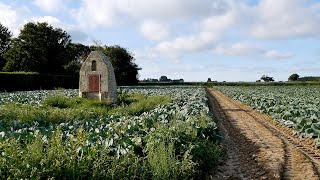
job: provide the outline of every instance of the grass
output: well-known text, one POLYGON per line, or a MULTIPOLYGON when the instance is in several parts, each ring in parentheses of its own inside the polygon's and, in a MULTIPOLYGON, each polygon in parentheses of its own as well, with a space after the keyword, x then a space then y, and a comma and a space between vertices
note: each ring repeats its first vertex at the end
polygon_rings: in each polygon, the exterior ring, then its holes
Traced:
MULTIPOLYGON (((221 155, 221 150, 216 141, 206 138, 198 132, 200 129, 189 127, 196 133, 186 132, 188 122, 183 122, 179 122, 180 117, 174 117, 175 121, 168 125, 162 124, 158 124, 158 129, 144 138, 142 146, 144 156, 134 151, 120 157, 110 154, 110 150, 102 145, 95 145, 87 146, 86 141, 90 135, 86 132, 80 129, 71 137, 63 141, 63 133, 59 128, 49 137, 47 141, 43 141, 43 135, 39 134, 34 138, 22 144, 19 139, 9 139, 0 143, 1 147, 2 156, 0 156, 0 178, 3 179, 202 179, 216 164, 217 160, 221 155), (184 125, 179 124, 184 123, 184 125)), ((204 116, 193 117, 194 122, 201 121, 207 121, 204 116)), ((210 128, 205 125, 204 128, 210 128)))
MULTIPOLYGON (((215 126, 210 125, 211 120, 205 113, 201 113, 197 116, 190 116, 187 122, 181 115, 168 116, 168 123, 163 123, 156 121, 141 121, 143 127, 147 127, 149 122, 154 130, 147 133, 135 134, 141 138, 141 144, 133 146, 129 152, 118 157, 102 144, 87 145, 87 141, 91 138, 89 133, 80 128, 73 132, 72 136, 63 137, 64 132, 57 128, 47 137, 40 132, 32 138, 26 141, 16 138, 9 138, 0 142, 0 179, 202 179, 216 164, 217 160, 221 155, 221 148, 217 145, 218 141, 215 126)), ((112 114, 128 116, 137 115, 173 101, 167 96, 148 96, 141 94, 121 94, 117 104, 81 98, 73 98, 69 99, 61 95, 51 96, 41 102, 41 106, 35 106, 12 103, 1 106, 0 113, 0 119, 12 122, 18 119, 25 122, 36 121, 46 123, 56 123, 84 119, 97 118, 112 114)))
POLYGON ((10 103, 2 105, 0 111, 0 119, 4 122, 11 122, 17 120, 24 122, 41 121, 54 123, 58 123, 78 120, 85 119, 101 118, 110 115, 121 115, 130 116, 139 115, 142 113, 150 110, 170 102, 171 98, 167 96, 148 96, 141 94, 136 94, 128 95, 116 104, 112 104, 108 102, 77 97, 70 99, 64 96, 58 94, 54 96, 49 96, 48 98, 43 100, 40 106, 35 106, 16 103, 10 103))
POLYGON ((160 105, 164 105, 170 102, 171 100, 171 98, 167 96, 149 96, 141 94, 134 94, 136 95, 132 95, 129 99, 132 103, 128 105, 123 105, 113 109, 110 111, 112 114, 121 115, 128 115, 130 116, 139 115, 143 113, 151 110, 160 105))

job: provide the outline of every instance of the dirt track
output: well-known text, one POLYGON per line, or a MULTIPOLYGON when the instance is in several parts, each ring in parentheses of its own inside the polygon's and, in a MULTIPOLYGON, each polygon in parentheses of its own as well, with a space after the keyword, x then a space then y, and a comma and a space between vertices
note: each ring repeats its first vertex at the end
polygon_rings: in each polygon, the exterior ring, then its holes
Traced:
POLYGON ((207 89, 207 93, 209 94, 210 108, 214 115, 218 125, 219 130, 223 137, 222 143, 226 151, 226 155, 217 168, 212 179, 305 179, 309 180, 316 179, 320 179, 320 152, 315 147, 312 140, 308 140, 302 139, 295 135, 291 129, 282 126, 273 121, 271 118, 256 111, 251 108, 229 98, 228 98, 220 92, 214 89, 207 89))

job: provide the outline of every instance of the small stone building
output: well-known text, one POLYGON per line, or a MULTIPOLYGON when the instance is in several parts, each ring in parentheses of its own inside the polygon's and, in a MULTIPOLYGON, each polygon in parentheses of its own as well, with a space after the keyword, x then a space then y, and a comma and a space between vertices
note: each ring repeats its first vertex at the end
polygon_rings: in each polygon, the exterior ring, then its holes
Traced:
POLYGON ((103 100, 107 100, 113 102, 113 103, 117 101, 117 89, 116 80, 113 67, 107 56, 102 53, 98 51, 92 51, 87 58, 83 64, 80 70, 79 89, 79 96, 89 98, 103 100))

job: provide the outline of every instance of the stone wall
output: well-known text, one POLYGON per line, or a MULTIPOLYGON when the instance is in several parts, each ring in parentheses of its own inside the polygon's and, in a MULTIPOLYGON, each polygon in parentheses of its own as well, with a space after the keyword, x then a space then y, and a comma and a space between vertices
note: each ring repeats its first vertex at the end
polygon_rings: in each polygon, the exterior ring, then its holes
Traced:
POLYGON ((85 97, 102 100, 109 100, 112 102, 116 102, 117 100, 117 88, 114 70, 111 63, 105 55, 100 52, 96 51, 92 51, 87 58, 83 64, 80 70, 79 91, 79 96, 81 97, 85 97), (92 75, 99 75, 100 79, 100 91, 98 92, 89 92, 89 76, 92 75), (92 62, 96 60, 96 70, 92 72, 92 62))

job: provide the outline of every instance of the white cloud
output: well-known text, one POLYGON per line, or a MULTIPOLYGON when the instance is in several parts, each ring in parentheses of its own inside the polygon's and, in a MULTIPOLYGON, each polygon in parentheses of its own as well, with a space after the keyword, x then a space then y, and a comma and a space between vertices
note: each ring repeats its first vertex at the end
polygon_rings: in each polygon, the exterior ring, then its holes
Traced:
POLYGON ((95 28, 99 26, 105 27, 109 27, 113 25, 117 21, 116 18, 116 14, 118 13, 117 2, 114 0, 104 1, 106 0, 82 0, 80 8, 72 11, 72 15, 78 22, 80 27, 84 29, 90 29, 95 28))
POLYGON ((127 24, 129 22, 136 24, 143 24, 144 21, 149 20, 156 22, 165 22, 168 24, 175 22, 187 22, 190 20, 200 20, 209 16, 224 14, 229 7, 229 4, 234 0, 202 0, 200 4, 198 0, 156 0, 152 1, 146 0, 105 0, 81 0, 80 7, 72 10, 72 16, 80 23, 82 28, 110 27, 111 26, 121 24, 127 24))
POLYGON ((33 3, 41 9, 41 10, 49 12, 53 12, 59 10, 63 5, 63 0, 34 0, 33 3))
POLYGON ((290 58, 294 56, 294 54, 289 52, 283 52, 275 50, 267 50, 258 46, 248 43, 235 43, 230 45, 224 46, 219 46, 213 50, 217 54, 231 56, 258 56, 262 57, 266 59, 283 59, 290 58))
POLYGON ((235 20, 234 13, 222 14, 224 15, 212 16, 204 19, 198 24, 200 31, 194 33, 189 35, 178 37, 171 41, 164 41, 160 43, 153 49, 158 52, 163 53, 170 55, 180 55, 184 53, 189 53, 203 51, 210 49, 214 44, 218 42, 218 40, 222 38, 226 30, 232 26, 235 20))
POLYGON ((142 23, 140 27, 140 30, 145 37, 151 40, 156 40, 154 41, 162 40, 168 37, 170 33, 169 31, 169 27, 165 24, 164 23, 160 23, 153 21, 147 20, 142 23))
POLYGON ((55 27, 63 28, 64 27, 65 29, 65 25, 63 25, 61 21, 57 18, 52 16, 44 16, 42 17, 35 17, 31 18, 31 21, 36 22, 45 22, 55 27))
POLYGON ((198 0, 155 0, 152 1, 148 0, 124 0, 118 2, 118 6, 121 11, 131 16, 136 18, 143 19, 146 17, 159 20, 175 20, 188 19, 191 17, 201 17, 206 16, 209 14, 215 14, 222 13, 227 5, 227 2, 224 0, 201 0, 201 4, 198 0))
POLYGON ((320 33, 320 27, 319 23, 320 21, 318 4, 307 5, 306 0, 276 0, 278 1, 270 0, 261 0, 258 6, 252 10, 252 17, 255 17, 254 22, 252 26, 251 32, 254 37, 264 39, 280 39, 302 37, 312 37, 316 36, 319 37, 320 33))
POLYGON ((265 52, 263 55, 264 58, 271 59, 283 59, 290 58, 294 56, 294 54, 289 52, 282 52, 274 50, 272 50, 265 52))
POLYGON ((31 21, 36 22, 45 22, 51 25, 55 28, 60 28, 63 30, 67 31, 69 35, 70 35, 73 42, 85 43, 86 44, 90 41, 88 35, 77 28, 76 26, 72 25, 66 24, 62 22, 57 18, 52 16, 44 16, 42 17, 35 17, 31 18, 31 21))
POLYGON ((4 4, 0 2, 0 13, 1 11, 0 21, 4 26, 8 27, 11 32, 12 32, 14 36, 17 36, 19 34, 20 30, 20 29, 24 24, 24 20, 27 16, 28 18, 29 10, 27 7, 15 7, 8 5, 4 4))
POLYGON ((247 56, 256 55, 264 52, 264 50, 258 47, 248 43, 236 43, 229 46, 218 46, 218 47, 214 49, 214 52, 221 55, 236 56, 247 56))

